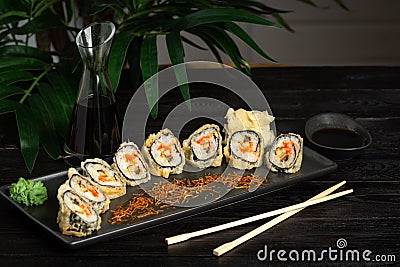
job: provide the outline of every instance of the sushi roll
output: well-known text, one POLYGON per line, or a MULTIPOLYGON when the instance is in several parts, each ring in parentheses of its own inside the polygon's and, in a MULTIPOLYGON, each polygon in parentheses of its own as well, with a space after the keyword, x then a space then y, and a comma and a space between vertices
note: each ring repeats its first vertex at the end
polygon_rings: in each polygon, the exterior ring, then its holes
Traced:
POLYGON ((177 139, 169 129, 164 129, 156 134, 150 134, 146 140, 142 148, 142 154, 147 160, 149 164, 149 170, 151 174, 168 178, 170 174, 178 174, 182 173, 185 162, 184 154, 178 139, 177 139))
POLYGON ((279 135, 274 141, 269 152, 268 152, 266 157, 267 163, 271 165, 271 171, 277 172, 292 173, 296 173, 301 167, 303 155, 303 140, 301 136, 297 134, 292 133, 288 133, 279 135))
POLYGON ((62 191, 72 190, 78 194, 86 200, 100 215, 109 209, 110 200, 100 189, 100 188, 86 177, 79 174, 75 168, 70 168, 68 171, 68 180, 64 184, 60 186, 59 190, 62 191))
POLYGON ((250 169, 254 167, 259 167, 262 163, 262 158, 261 158, 263 146, 262 139, 259 133, 254 131, 244 130, 235 132, 230 137, 228 142, 227 147, 229 147, 228 155, 229 159, 229 163, 234 167, 240 169, 250 169))
POLYGON ((275 118, 266 112, 258 111, 246 111, 243 109, 234 110, 229 108, 225 117, 228 123, 224 125, 225 141, 224 154, 231 167, 243 170, 262 166, 264 159, 264 152, 266 147, 271 144, 274 138, 274 134, 270 128, 270 124, 275 118))
POLYGON ((114 155, 113 163, 112 167, 118 174, 128 185, 133 186, 146 182, 150 180, 151 176, 148 169, 148 166, 141 153, 137 145, 132 142, 125 142, 120 145, 120 147, 114 155))
POLYGON ((206 168, 212 166, 214 167, 221 166, 223 156, 222 151, 222 139, 219 126, 214 124, 206 124, 201 127, 192 133, 189 138, 183 141, 183 149, 186 159, 189 163, 195 167, 202 168, 206 168))
POLYGON ((96 231, 100 229, 101 225, 101 218, 91 205, 83 198, 75 192, 71 190, 63 191, 59 190, 57 197, 59 201, 60 206, 57 218, 57 222, 59 226, 60 231, 65 235, 72 235, 82 237, 89 235, 96 231))
POLYGON ((85 172, 90 179, 92 181, 99 187, 101 191, 111 199, 114 199, 126 194, 126 184, 117 174, 111 167, 108 163, 98 158, 88 159, 81 163, 81 167, 85 172))

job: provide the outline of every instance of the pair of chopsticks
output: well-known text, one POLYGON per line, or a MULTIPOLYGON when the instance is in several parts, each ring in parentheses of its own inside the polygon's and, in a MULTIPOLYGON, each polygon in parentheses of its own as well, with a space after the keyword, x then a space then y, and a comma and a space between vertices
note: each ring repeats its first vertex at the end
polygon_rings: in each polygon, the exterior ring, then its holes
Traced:
POLYGON ((238 220, 201 230, 166 238, 165 240, 168 246, 169 245, 185 241, 194 237, 200 236, 231 228, 242 225, 259 220, 278 215, 280 215, 259 227, 232 241, 224 244, 214 249, 212 254, 219 256, 231 250, 237 246, 247 241, 279 223, 292 216, 309 206, 321 203, 327 201, 352 193, 353 189, 348 190, 338 193, 330 194, 345 184, 347 181, 343 181, 333 186, 304 202, 261 214, 238 220))

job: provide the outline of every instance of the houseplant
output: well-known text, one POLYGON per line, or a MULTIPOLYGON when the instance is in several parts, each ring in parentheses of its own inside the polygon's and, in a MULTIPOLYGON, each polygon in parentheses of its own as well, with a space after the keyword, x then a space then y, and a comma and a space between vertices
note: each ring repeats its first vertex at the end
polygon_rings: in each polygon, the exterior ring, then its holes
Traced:
MULTIPOLYGON (((141 74, 144 81, 158 71, 156 38, 160 35, 165 35, 169 55, 172 64, 182 63, 184 59, 183 43, 202 49, 208 48, 215 56, 218 61, 222 61, 220 53, 226 54, 237 68, 249 74, 250 68, 231 36, 235 35, 255 51, 267 59, 273 61, 236 22, 257 24, 273 27, 282 27, 291 30, 281 15, 286 12, 268 6, 256 0, 79 0, 1 0, 0 5, 0 114, 14 112, 18 129, 21 151, 29 172, 33 169, 40 144, 53 159, 61 158, 62 144, 66 136, 80 76, 80 62, 73 39, 80 28, 77 23, 85 24, 91 21, 110 20, 117 26, 117 33, 110 53, 109 72, 113 88, 117 88, 123 66, 128 67, 134 88, 138 85, 141 74), (200 38, 204 43, 198 44, 180 34, 184 31, 200 38), (31 45, 31 39, 36 39, 36 46, 31 45)), ((149 104, 157 102, 157 88, 145 88, 149 104)), ((185 100, 190 98, 189 85, 182 85, 180 89, 185 100)), ((311 5, 316 5, 312 0, 296 0, 311 5)), ((157 114, 157 104, 151 113, 154 118, 157 114)), ((178 79, 185 79, 182 73, 176 73, 178 79)), ((333 1, 345 8, 341 0, 333 1)))

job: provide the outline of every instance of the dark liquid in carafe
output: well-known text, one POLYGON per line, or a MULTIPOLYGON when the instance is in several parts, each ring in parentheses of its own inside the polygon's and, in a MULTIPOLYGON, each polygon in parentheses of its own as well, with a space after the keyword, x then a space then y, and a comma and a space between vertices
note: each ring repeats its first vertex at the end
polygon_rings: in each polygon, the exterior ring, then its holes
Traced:
POLYGON ((97 157, 104 158, 111 157, 116 150, 120 142, 120 135, 115 103, 110 103, 109 99, 105 97, 100 97, 97 99, 92 96, 89 96, 75 105, 70 131, 69 130, 70 138, 67 142, 65 150, 66 154, 65 161, 71 165, 80 165, 80 161, 89 158, 97 157))

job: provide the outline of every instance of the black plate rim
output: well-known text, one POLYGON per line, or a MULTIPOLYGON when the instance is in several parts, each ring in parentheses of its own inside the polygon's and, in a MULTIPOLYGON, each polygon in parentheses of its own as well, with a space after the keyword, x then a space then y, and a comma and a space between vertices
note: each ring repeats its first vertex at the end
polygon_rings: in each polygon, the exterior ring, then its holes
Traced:
MULTIPOLYGON (((203 206, 188 208, 178 212, 158 217, 155 215, 151 220, 142 222, 134 225, 124 225, 118 229, 98 235, 89 236, 84 238, 79 238, 75 241, 68 240, 69 236, 63 236, 60 232, 56 232, 47 225, 43 223, 26 211, 24 210, 24 206, 16 202, 9 197, 7 193, 11 184, 0 187, 0 195, 10 204, 30 219, 37 225, 45 230, 67 247, 71 249, 76 249, 102 241, 116 238, 125 235, 140 231, 164 224, 197 215, 202 213, 220 208, 267 194, 286 188, 298 183, 322 176, 332 172, 337 169, 337 164, 333 161, 304 145, 304 153, 324 160, 327 165, 326 167, 303 175, 295 178, 288 181, 276 182, 264 187, 251 192, 244 193, 229 197, 224 197, 216 201, 203 206)), ((33 181, 44 181, 57 178, 61 175, 67 175, 67 171, 62 171, 53 173, 34 178, 33 181)))

